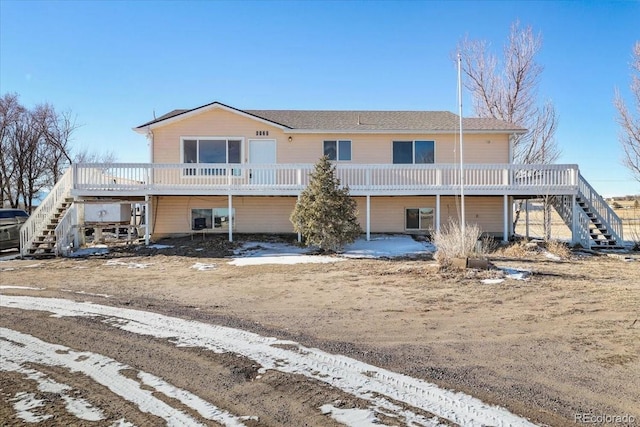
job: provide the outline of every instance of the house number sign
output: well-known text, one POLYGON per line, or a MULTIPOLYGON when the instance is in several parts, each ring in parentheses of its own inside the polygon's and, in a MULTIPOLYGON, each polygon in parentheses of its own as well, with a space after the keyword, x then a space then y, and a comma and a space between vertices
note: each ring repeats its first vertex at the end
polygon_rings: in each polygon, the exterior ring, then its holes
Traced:
POLYGON ((256 132, 256 136, 267 136, 269 135, 269 131, 267 130, 257 130, 256 132))

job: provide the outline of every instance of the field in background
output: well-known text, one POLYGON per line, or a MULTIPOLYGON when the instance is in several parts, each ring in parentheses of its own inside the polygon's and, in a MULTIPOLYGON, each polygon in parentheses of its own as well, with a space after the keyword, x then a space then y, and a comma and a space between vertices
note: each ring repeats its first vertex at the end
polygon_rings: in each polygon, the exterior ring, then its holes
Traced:
MULTIPOLYGON (((622 207, 614 210, 617 215, 622 219, 624 238, 626 242, 636 242, 640 241, 640 208, 634 208, 634 201, 615 201, 622 207)), ((529 203, 529 238, 544 239, 544 225, 543 205, 541 201, 532 199, 529 203)), ((552 240, 570 241, 571 237, 571 230, 567 227, 562 219, 554 209, 551 209, 551 236, 552 240)), ((524 208, 515 230, 516 234, 523 236, 527 236, 526 229, 525 213, 524 208)))

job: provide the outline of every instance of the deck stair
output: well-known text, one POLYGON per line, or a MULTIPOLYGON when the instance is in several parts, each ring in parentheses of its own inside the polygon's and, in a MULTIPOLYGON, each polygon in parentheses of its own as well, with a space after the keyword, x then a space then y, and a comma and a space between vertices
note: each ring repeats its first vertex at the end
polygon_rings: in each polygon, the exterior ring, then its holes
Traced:
POLYGON ((61 201, 55 209, 49 220, 37 235, 33 239, 30 246, 26 248, 26 255, 36 258, 56 257, 56 245, 57 241, 55 231, 60 221, 74 202, 73 198, 67 197, 61 201))
POLYGON ((74 200, 71 196, 72 178, 72 168, 69 168, 47 196, 22 226, 20 232, 20 250, 22 256, 38 258, 52 257, 56 256, 56 245, 57 241, 56 230, 60 222, 64 219, 66 214, 74 204, 74 200))
POLYGON ((575 241, 585 247, 591 249, 624 249, 623 238, 622 221, 607 203, 583 177, 579 175, 578 193, 576 197, 575 214, 574 212, 572 196, 555 196, 551 198, 551 202, 568 227, 572 228, 574 223, 573 218, 574 214, 578 216, 574 226, 578 229, 573 230, 575 241))

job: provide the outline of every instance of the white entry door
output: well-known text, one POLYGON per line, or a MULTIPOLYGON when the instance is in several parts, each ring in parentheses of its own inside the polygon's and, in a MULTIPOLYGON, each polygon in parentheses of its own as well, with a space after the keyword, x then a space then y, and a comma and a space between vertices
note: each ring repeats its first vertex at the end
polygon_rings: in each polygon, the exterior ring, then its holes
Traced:
POLYGON ((276 140, 259 139, 261 140, 249 140, 249 161, 252 165, 250 174, 252 184, 265 185, 271 185, 276 183, 276 175, 275 170, 270 166, 276 163, 276 140))

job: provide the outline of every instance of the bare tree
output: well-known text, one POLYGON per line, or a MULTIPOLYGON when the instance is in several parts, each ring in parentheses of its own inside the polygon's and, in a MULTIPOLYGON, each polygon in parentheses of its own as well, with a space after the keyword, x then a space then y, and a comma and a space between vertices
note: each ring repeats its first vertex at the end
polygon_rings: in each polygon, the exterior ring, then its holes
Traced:
POLYGON ((86 148, 83 148, 76 151, 73 158, 73 163, 113 163, 118 159, 114 152, 110 151, 102 152, 90 151, 86 148))
POLYGON ((0 206, 8 205, 15 208, 21 205, 30 210, 40 191, 50 189, 60 178, 64 170, 75 160, 113 162, 115 157, 112 153, 94 154, 85 149, 74 154, 71 145, 73 132, 78 128, 70 112, 59 113, 49 104, 36 105, 33 109, 28 109, 21 105, 17 94, 6 94, 0 98, 0 206))
POLYGON ((45 139, 49 154, 49 159, 48 166, 51 183, 55 184, 62 175, 62 172, 72 163, 71 150, 71 138, 73 133, 77 128, 75 121, 70 112, 57 113, 51 105, 46 104, 42 107, 45 111, 43 118, 46 128, 45 139))
MULTIPOLYGON (((524 135, 516 136, 513 142, 513 162, 520 164, 549 164, 555 162, 560 154, 555 138, 558 121, 554 106, 551 101, 540 102, 538 98, 538 89, 543 67, 535 61, 542 46, 542 36, 534 34, 531 27, 521 28, 518 21, 511 25, 510 37, 504 47, 502 61, 491 51, 488 42, 480 40, 463 39, 458 45, 458 51, 461 55, 466 88, 471 92, 475 114, 480 117, 494 118, 506 121, 530 130, 524 135)), ((514 229, 519 218, 522 207, 521 201, 517 207, 514 223, 514 229)))
POLYGON ((633 48, 633 54, 631 66, 632 72, 630 88, 636 112, 635 114, 627 108, 626 104, 617 89, 616 91, 614 103, 618 111, 618 116, 617 121, 620 126, 620 132, 619 139, 624 152, 623 163, 631 172, 633 177, 640 182, 640 41, 637 41, 633 48))
POLYGON ((12 207, 17 206, 17 196, 15 190, 17 186, 16 177, 17 179, 16 163, 13 155, 12 144, 17 125, 21 121, 26 109, 19 103, 17 94, 6 94, 0 100, 0 207, 4 207, 7 204, 12 207))
POLYGON ((537 97, 539 82, 543 67, 536 62, 535 58, 542 46, 542 36, 534 34, 531 26, 521 29, 518 21, 512 25, 508 43, 504 46, 502 64, 489 49, 488 42, 481 40, 464 39, 457 45, 462 59, 462 68, 465 75, 465 87, 472 93, 474 112, 480 117, 488 117, 503 120, 523 127, 529 130, 528 134, 518 137, 514 142, 514 162, 522 164, 545 163, 553 163, 560 155, 554 136, 558 120, 553 104, 549 101, 540 104, 537 97))

